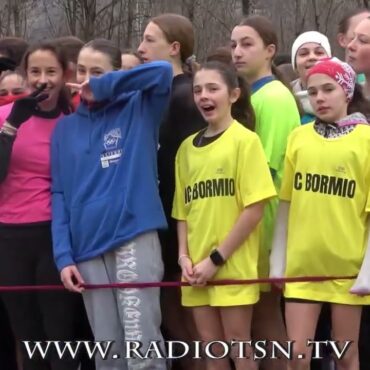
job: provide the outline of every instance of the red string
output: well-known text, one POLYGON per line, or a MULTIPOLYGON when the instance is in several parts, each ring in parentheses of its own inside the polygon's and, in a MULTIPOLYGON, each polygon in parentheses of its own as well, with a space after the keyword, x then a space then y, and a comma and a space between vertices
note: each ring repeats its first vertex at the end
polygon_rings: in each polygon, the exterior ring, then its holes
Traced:
MULTIPOLYGON (((356 276, 305 276, 301 277, 273 278, 265 278, 242 280, 216 280, 207 282, 207 286, 232 285, 246 285, 266 283, 273 283, 278 284, 300 282, 321 282, 335 280, 351 280, 356 278, 356 276)), ((164 282, 137 282, 101 284, 85 284, 81 286, 87 289, 105 289, 110 288, 123 289, 163 287, 170 287, 191 286, 188 282, 177 281, 171 282, 166 281, 164 282)), ((19 291, 23 292, 28 291, 48 291, 65 290, 63 285, 27 285, 23 286, 0 286, 0 292, 4 292, 19 291)))

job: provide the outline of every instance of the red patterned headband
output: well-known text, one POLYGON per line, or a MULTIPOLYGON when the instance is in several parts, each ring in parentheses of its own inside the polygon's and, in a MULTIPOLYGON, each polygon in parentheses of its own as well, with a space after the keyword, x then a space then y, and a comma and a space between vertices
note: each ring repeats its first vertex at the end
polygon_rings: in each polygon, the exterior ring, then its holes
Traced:
POLYGON ((336 81, 343 89, 345 93, 348 100, 352 100, 354 92, 356 80, 356 74, 352 68, 349 64, 343 62, 336 58, 326 58, 320 60, 309 70, 307 75, 307 79, 314 74, 323 74, 327 75, 336 81))

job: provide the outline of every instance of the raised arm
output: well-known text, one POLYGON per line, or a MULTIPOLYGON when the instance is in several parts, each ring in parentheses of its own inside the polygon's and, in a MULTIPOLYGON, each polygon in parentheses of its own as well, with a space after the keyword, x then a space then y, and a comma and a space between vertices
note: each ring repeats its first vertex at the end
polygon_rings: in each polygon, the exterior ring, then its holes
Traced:
POLYGON ((89 84, 96 101, 112 100, 123 94, 126 94, 135 91, 149 91, 154 94, 168 94, 172 84, 172 67, 170 63, 163 61, 159 61, 157 62, 147 63, 126 71, 116 71, 107 73, 100 77, 94 77, 90 79, 89 84))

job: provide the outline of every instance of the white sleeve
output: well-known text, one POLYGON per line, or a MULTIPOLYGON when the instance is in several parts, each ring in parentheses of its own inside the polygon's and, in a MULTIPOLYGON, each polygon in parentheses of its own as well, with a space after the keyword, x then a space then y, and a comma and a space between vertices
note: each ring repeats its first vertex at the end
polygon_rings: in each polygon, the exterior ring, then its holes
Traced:
POLYGON ((284 201, 280 201, 278 208, 274 234, 273 239, 272 248, 270 256, 270 277, 276 278, 285 276, 286 262, 287 236, 288 217, 289 217, 290 202, 284 201))
MULTIPOLYGON (((350 291, 352 293, 362 295, 369 295, 370 293, 370 232, 369 232, 366 251, 358 276, 355 282, 350 291)), ((370 221, 370 219, 367 226, 369 231, 370 221)))

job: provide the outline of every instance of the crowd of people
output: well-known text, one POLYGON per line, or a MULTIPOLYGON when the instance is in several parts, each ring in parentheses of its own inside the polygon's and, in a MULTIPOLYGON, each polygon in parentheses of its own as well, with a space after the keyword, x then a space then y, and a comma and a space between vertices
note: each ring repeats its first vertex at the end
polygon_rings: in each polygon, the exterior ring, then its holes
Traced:
MULTIPOLYGON (((168 12, 149 19, 137 50, 121 50, 111 40, 95 39, 86 43, 71 35, 32 45, 15 37, 0 38, 0 286, 11 286, 64 284, 65 291, 1 292, 1 367, 8 370, 166 370, 307 370, 312 369, 365 370, 369 369, 370 241, 368 213, 370 205, 370 9, 357 9, 339 22, 337 43, 345 50, 345 61, 334 56, 327 36, 311 29, 297 37, 287 58, 279 54, 277 32, 272 22, 264 16, 251 16, 237 23, 228 37, 230 42, 210 52, 203 64, 194 59, 194 30, 189 18, 168 12), (246 348, 247 357, 238 356, 238 348, 233 348, 228 357, 194 359, 192 354, 171 362, 163 358, 124 358, 124 341, 141 341, 144 354, 154 340, 165 351, 166 340, 208 343, 214 341, 295 341, 292 359, 278 358, 253 359, 253 347, 246 348), (111 351, 122 355, 89 359, 86 353, 60 359, 56 351, 30 359, 22 341, 114 341, 111 351), (321 361, 312 361, 312 349, 306 341, 313 338, 352 343, 340 361, 328 350, 321 361), (179 288, 122 289, 86 289, 84 285, 163 281, 186 281, 190 285, 179 288), (324 282, 212 285, 211 281, 321 276, 334 277, 324 282)), ((225 350, 216 344, 213 348, 216 357, 225 350)))

